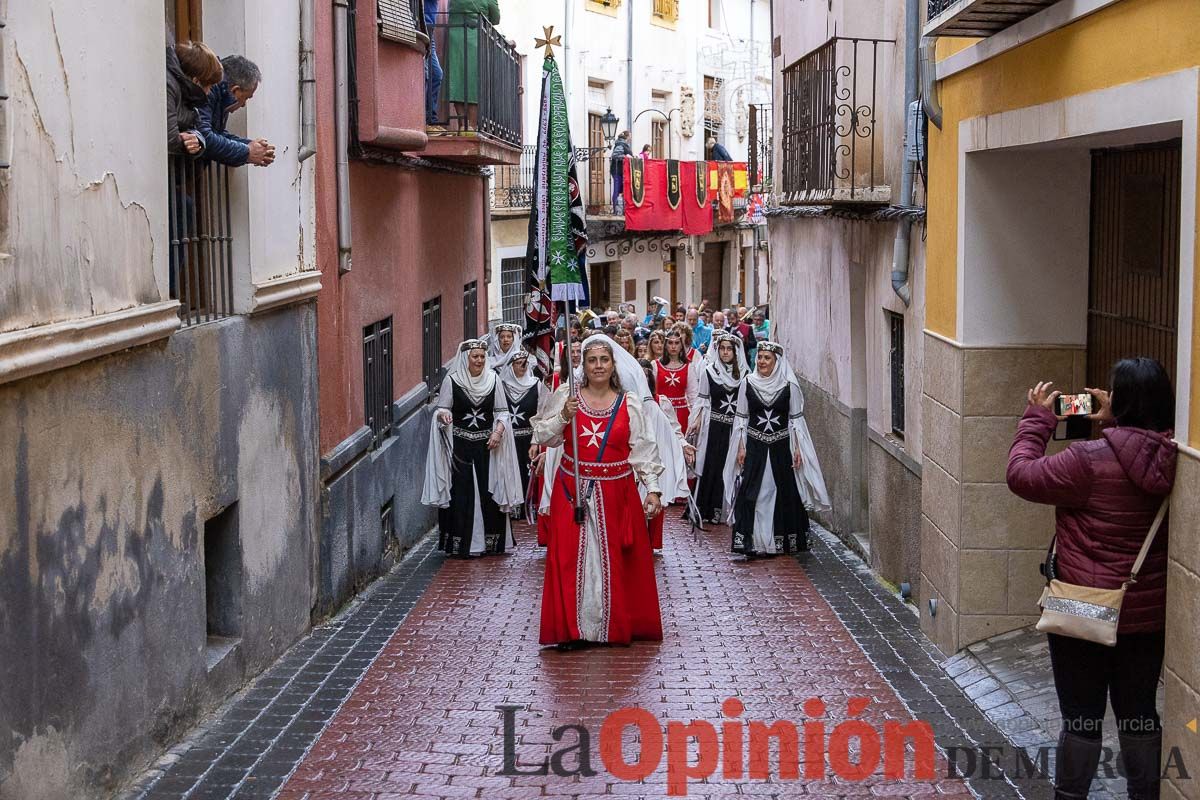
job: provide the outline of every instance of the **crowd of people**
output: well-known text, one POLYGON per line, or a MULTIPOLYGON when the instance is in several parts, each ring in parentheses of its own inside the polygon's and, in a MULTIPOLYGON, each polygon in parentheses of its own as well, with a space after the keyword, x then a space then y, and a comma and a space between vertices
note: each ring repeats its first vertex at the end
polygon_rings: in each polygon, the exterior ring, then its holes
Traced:
POLYGON ((449 555, 466 558, 503 553, 515 546, 511 520, 525 518, 537 527, 536 545, 547 548, 540 642, 564 649, 663 637, 653 567, 655 554, 664 551, 663 520, 670 507, 697 527, 728 524, 729 550, 747 560, 807 550, 810 508, 828 508, 829 498, 803 414, 804 398, 781 345, 769 339, 770 325, 764 309, 707 310, 706 305, 670 308, 663 298, 653 298, 644 316, 628 305, 601 313, 589 311, 559 322, 553 368, 539 375, 534 356, 523 347, 521 326, 501 323, 486 338, 465 340, 437 395, 422 501, 439 509, 440 548, 449 555))

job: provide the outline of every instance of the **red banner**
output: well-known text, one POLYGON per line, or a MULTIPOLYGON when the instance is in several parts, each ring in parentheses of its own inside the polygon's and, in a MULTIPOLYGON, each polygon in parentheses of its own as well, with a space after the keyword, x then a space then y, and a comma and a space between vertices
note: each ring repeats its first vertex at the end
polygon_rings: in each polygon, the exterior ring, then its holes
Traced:
MULTIPOLYGON (((627 230, 643 230, 670 231, 683 229, 682 203, 672 207, 668 199, 668 173, 666 161, 633 157, 624 159, 625 178, 624 187, 625 209, 625 225, 627 230)), ((673 195, 680 190, 677 186, 673 195)))
POLYGON ((683 215, 682 232, 689 235, 705 234, 711 232, 714 222, 711 200, 712 196, 709 189, 708 163, 703 161, 698 162, 688 161, 681 164, 681 180, 683 187, 681 204, 683 215))

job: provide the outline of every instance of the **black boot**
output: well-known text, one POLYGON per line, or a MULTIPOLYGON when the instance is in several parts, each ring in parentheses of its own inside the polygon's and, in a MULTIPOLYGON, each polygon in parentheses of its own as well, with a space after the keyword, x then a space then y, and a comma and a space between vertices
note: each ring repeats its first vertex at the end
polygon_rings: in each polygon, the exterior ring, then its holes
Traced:
POLYGON ((1160 796, 1161 756, 1161 732, 1149 735, 1135 735, 1119 734, 1120 750, 1120 757, 1126 779, 1129 800, 1157 800, 1160 796))
POLYGON ((1055 773, 1055 800, 1086 800, 1092 780, 1096 772, 1101 755, 1102 743, 1101 739, 1090 739, 1064 732, 1059 736, 1055 773))

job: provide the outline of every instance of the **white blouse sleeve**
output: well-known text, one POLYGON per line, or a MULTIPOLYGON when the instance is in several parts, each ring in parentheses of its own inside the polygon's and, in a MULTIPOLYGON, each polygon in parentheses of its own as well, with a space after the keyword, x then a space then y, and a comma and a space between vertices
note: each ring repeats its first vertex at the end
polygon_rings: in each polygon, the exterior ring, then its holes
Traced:
POLYGON ((700 373, 704 370, 700 365, 701 359, 698 357, 689 362, 685 395, 689 408, 695 407, 699 393, 700 373))
POLYGON ((661 493, 658 478, 664 470, 655 438, 641 406, 641 400, 631 393, 627 393, 625 400, 625 405, 628 413, 630 425, 630 454, 628 459, 634 471, 648 493, 661 493))
POLYGON ((531 420, 533 431, 533 439, 535 444, 551 447, 557 447, 562 445, 564 440, 563 433, 567 423, 563 421, 561 414, 568 396, 569 386, 563 385, 553 392, 544 404, 542 409, 531 420))
POLYGON ((453 399, 452 378, 448 375, 443 378, 439 391, 436 405, 440 409, 452 410, 453 406, 453 399))
POLYGON ((509 406, 503 383, 497 377, 495 388, 493 394, 493 411, 495 423, 494 428, 503 431, 508 427, 509 417, 509 406))

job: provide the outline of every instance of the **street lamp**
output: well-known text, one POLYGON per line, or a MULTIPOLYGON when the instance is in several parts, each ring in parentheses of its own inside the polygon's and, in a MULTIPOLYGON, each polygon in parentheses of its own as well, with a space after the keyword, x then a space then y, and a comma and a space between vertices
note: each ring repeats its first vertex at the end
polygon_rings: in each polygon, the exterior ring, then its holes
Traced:
POLYGON ((619 123, 619 118, 612 113, 610 107, 600 119, 604 139, 607 147, 611 149, 615 140, 617 127, 619 123))
POLYGON ((679 107, 672 109, 668 112, 652 107, 639 112, 635 117, 631 126, 636 125, 637 120, 643 115, 647 113, 655 113, 662 117, 665 121, 667 125, 666 137, 667 139, 668 159, 672 158, 673 141, 672 132, 672 118, 674 113, 678 111, 682 113, 679 107))

